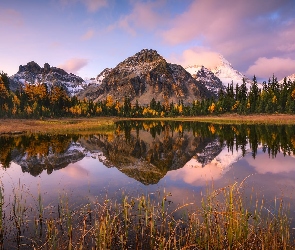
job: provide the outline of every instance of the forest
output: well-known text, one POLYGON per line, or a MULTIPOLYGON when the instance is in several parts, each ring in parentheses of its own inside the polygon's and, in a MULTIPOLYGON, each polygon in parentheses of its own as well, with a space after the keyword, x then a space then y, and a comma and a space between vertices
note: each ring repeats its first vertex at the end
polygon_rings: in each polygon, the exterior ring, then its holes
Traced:
POLYGON ((285 78, 281 85, 274 75, 267 82, 263 82, 263 88, 258 88, 257 80, 254 75, 250 89, 248 90, 244 79, 241 85, 231 83, 225 89, 220 91, 218 97, 199 101, 197 100, 187 106, 181 100, 177 103, 164 103, 156 102, 154 98, 151 100, 149 105, 143 106, 136 103, 132 104, 130 99, 126 97, 123 103, 113 99, 112 96, 107 96, 106 100, 97 102, 89 100, 80 100, 75 96, 69 97, 66 91, 60 86, 52 86, 50 89, 45 83, 29 84, 25 84, 23 88, 14 92, 11 91, 9 85, 9 79, 6 73, 2 72, 0 75, 0 118, 22 118, 65 117, 120 116, 118 117, 163 117, 212 115, 236 113, 245 115, 250 114, 272 114, 276 113, 287 114, 295 114, 295 81, 289 81, 285 78))

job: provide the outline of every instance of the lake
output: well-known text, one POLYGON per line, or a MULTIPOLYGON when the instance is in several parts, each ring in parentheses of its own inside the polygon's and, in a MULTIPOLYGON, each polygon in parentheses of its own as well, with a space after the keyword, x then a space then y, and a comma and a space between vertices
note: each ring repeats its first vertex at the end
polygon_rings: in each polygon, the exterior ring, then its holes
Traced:
MULTIPOLYGON (((295 195, 295 126, 253 125, 223 125, 208 123, 187 122, 141 121, 121 121, 116 123, 116 130, 105 134, 71 134, 61 135, 39 134, 0 137, 0 174, 2 190, 4 197, 4 221, 7 226, 14 224, 9 218, 12 209, 11 204, 17 204, 23 207, 36 205, 41 198, 45 211, 51 211, 61 200, 66 198, 72 208, 79 207, 93 201, 106 198, 116 200, 120 200, 124 194, 133 195, 143 194, 149 195, 156 200, 160 193, 168 193, 171 207, 191 203, 197 206, 200 202, 200 193, 205 193, 210 189, 217 189, 236 183, 241 184, 245 198, 250 200, 254 197, 263 197, 265 211, 277 212, 281 198, 290 209, 290 219, 295 216, 295 195)), ((6 236, 11 242, 15 237, 15 231, 6 236)), ((26 219, 30 221, 30 213, 26 211, 26 219)), ((293 221, 291 227, 295 226, 293 221)))

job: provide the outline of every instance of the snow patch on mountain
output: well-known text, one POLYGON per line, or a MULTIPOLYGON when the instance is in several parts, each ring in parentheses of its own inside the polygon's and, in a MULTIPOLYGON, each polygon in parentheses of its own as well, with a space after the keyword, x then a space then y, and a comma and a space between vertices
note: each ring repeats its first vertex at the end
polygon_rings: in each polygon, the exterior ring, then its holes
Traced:
POLYGON ((109 74, 112 69, 113 68, 105 68, 98 76, 97 74, 96 81, 97 84, 101 84, 102 82, 109 74))
MULTIPOLYGON (((201 65, 192 65, 188 66, 185 68, 191 75, 197 79, 198 79, 198 74, 202 75, 201 71, 203 71, 203 79, 202 77, 203 84, 205 84, 207 88, 216 93, 219 90, 214 88, 214 86, 209 86, 207 85, 213 82, 212 77, 213 75, 221 81, 223 86, 226 87, 230 84, 233 83, 235 87, 236 84, 240 85, 243 83, 243 79, 245 79, 246 86, 249 92, 252 84, 252 80, 251 80, 241 73, 233 68, 231 64, 221 55, 219 55, 219 59, 220 59, 219 65, 214 68, 210 68, 208 69, 201 65)), ((258 83, 258 87, 262 89, 262 84, 258 83)))
POLYGON ((221 81, 212 71, 205 67, 204 66, 194 65, 195 66, 190 66, 186 68, 186 72, 187 71, 199 82, 206 86, 207 89, 212 92, 217 96, 220 91, 220 90, 224 90, 225 88, 221 81))
POLYGON ((238 71, 234 69, 230 63, 221 55, 219 55, 220 60, 220 64, 216 67, 213 69, 211 69, 214 74, 222 81, 225 86, 232 83, 241 85, 243 82, 243 77, 246 81, 246 83, 250 83, 251 85, 251 81, 244 75, 238 71))
MULTIPOLYGON (((295 73, 287 77, 286 76, 287 83, 288 81, 295 82, 295 73)), ((281 84, 283 84, 284 80, 284 77, 283 79, 278 82, 281 84)))

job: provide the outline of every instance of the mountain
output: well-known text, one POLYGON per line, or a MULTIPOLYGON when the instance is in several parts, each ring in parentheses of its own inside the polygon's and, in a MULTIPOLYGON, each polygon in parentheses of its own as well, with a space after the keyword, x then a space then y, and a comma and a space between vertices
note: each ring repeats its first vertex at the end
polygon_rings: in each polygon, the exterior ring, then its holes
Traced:
POLYGON ((186 68, 185 68, 196 80, 206 86, 206 88, 217 96, 218 94, 221 89, 223 90, 226 88, 225 87, 222 82, 212 71, 207 68, 203 66, 190 66, 186 68))
POLYGON ((107 69, 97 76, 101 81, 101 85, 94 85, 87 87, 78 94, 79 99, 90 99, 96 102, 96 101, 105 100, 108 95, 121 102, 127 97, 134 103, 137 101, 141 105, 148 105, 153 98, 162 103, 172 102, 177 103, 182 100, 186 103, 191 103, 194 101, 213 96, 213 94, 203 85, 195 80, 182 66, 174 64, 167 63, 165 59, 158 54, 156 50, 144 49, 120 63, 114 69, 107 69))
MULTIPOLYGON (((123 133, 111 137, 107 135, 105 136, 101 135, 97 136, 95 135, 88 139, 79 138, 79 144, 89 152, 94 151, 101 151, 105 159, 100 158, 104 165, 108 167, 115 167, 124 174, 146 185, 158 183, 168 172, 182 168, 191 158, 206 151, 206 160, 199 155, 201 164, 206 165, 209 160, 214 158, 221 151, 220 144, 217 140, 194 135, 192 131, 184 131, 183 135, 180 137, 178 133, 172 133, 168 125, 162 133, 153 135, 152 133, 142 130, 137 131, 132 129, 128 135, 123 133), (208 146, 215 143, 215 147, 211 146, 209 151, 208 146)), ((124 122, 120 123, 118 127, 124 131, 124 122)))
POLYGON ((106 76, 108 76, 112 69, 113 68, 105 68, 96 78, 97 83, 100 84, 101 84, 103 80, 104 80, 106 76))
POLYGON ((39 66, 36 62, 32 61, 24 65, 20 65, 17 73, 10 77, 10 86, 12 90, 20 89, 25 83, 32 84, 40 83, 44 83, 50 88, 55 85, 63 87, 67 92, 68 94, 72 96, 76 94, 83 89, 86 84, 82 78, 71 73, 69 74, 62 69, 56 67, 52 67, 47 63, 45 63, 43 68, 39 66))
MULTIPOLYGON (((295 73, 291 75, 287 77, 286 76, 287 82, 289 81, 294 82, 295 82, 295 73)), ((284 78, 278 82, 280 83, 281 85, 284 81, 284 78)))
MULTIPOLYGON (((219 55, 219 62, 217 66, 213 68, 208 69, 201 65, 192 65, 185 68, 188 72, 198 80, 203 83, 206 87, 215 93, 218 93, 218 91, 221 87, 220 82, 222 82, 223 87, 226 87, 233 82, 234 86, 237 84, 241 85, 244 77, 246 84, 247 88, 249 91, 252 83, 252 80, 251 80, 241 73, 233 68, 231 64, 221 55, 219 55), (221 80, 219 83, 218 79, 221 80)), ((262 84, 258 84, 258 88, 262 88, 262 84)))
POLYGON ((251 85, 252 81, 249 79, 244 75, 238 71, 234 69, 230 63, 221 55, 219 55, 220 62, 219 65, 212 69, 212 71, 223 83, 226 86, 232 82, 235 84, 233 85, 237 84, 241 85, 243 81, 243 77, 245 79, 248 90, 251 85))
POLYGON ((73 147, 74 143, 64 152, 62 153, 55 153, 49 152, 48 155, 38 155, 30 156, 29 157, 27 153, 23 153, 17 150, 14 150, 13 155, 13 162, 21 166, 23 172, 27 172, 34 176, 39 176, 45 169, 49 175, 53 170, 58 170, 67 167, 70 163, 74 163, 78 161, 84 159, 85 155, 83 151, 73 147))

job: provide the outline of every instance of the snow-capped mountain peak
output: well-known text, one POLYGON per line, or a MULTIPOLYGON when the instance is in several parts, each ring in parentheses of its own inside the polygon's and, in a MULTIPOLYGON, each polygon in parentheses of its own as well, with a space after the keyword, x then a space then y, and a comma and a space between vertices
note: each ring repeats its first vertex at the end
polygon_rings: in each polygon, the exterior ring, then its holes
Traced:
POLYGON ((221 89, 222 89, 223 91, 224 87, 222 83, 218 77, 210 70, 202 65, 203 66, 197 65, 192 65, 194 66, 189 66, 185 68, 196 80, 206 86, 206 88, 212 92, 217 96, 221 89))
POLYGON ((219 55, 220 63, 219 65, 212 69, 210 70, 222 81, 223 85, 227 86, 227 85, 232 83, 241 85, 243 81, 243 78, 247 81, 245 82, 250 84, 251 82, 247 77, 238 71, 233 68, 230 62, 229 62, 221 55, 219 55))
MULTIPOLYGON (((246 85, 247 89, 250 90, 252 83, 252 81, 240 72, 234 69, 229 61, 227 61, 220 53, 219 57, 219 61, 214 68, 206 68, 200 65, 190 65, 185 68, 193 77, 200 81, 209 89, 216 94, 218 93, 220 89, 225 88, 230 84, 234 83, 234 87, 236 84, 241 85, 244 78, 246 85), (221 86, 218 82, 216 86, 216 83, 218 80, 221 82, 221 86)), ((262 84, 258 84, 258 88, 262 88, 262 84)))
POLYGON ((203 69, 201 68, 205 66, 201 65, 191 65, 186 67, 185 66, 186 71, 187 71, 193 76, 197 74, 199 70, 203 69))
MULTIPOLYGON (((294 82, 295 80, 295 73, 287 77, 286 76, 287 83, 289 81, 294 82)), ((278 82, 281 84, 283 84, 284 80, 284 78, 278 82)))

